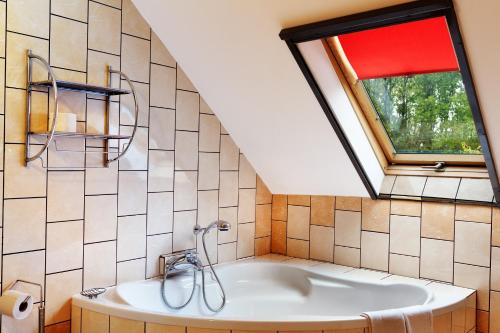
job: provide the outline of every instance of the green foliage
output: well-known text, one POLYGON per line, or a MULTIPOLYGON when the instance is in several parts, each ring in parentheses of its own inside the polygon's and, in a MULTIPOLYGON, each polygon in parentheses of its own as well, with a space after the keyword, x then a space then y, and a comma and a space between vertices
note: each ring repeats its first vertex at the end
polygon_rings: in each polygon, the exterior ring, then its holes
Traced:
POLYGON ((437 73, 364 80, 363 84, 392 142, 395 149, 398 153, 428 153, 451 154, 481 154, 481 149, 460 72, 437 73))

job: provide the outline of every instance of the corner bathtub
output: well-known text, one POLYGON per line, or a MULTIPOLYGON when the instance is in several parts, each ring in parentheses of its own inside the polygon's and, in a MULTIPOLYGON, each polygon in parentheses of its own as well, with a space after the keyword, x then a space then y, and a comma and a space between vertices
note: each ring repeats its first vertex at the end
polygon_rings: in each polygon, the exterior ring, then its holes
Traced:
MULTIPOLYGON (((457 329, 454 316, 454 332, 468 332, 474 321, 471 317, 475 312, 475 294, 472 290, 394 276, 388 274, 311 261, 292 259, 272 255, 266 257, 215 266, 227 294, 227 304, 223 310, 215 314, 207 310, 198 287, 190 304, 182 310, 172 310, 164 305, 160 293, 161 279, 155 279, 124 283, 110 289, 96 300, 90 300, 79 295, 73 296, 72 333, 104 332, 119 333, 134 332, 133 325, 138 325, 138 332, 144 332, 140 328, 146 326, 146 332, 172 332, 171 328, 160 331, 161 326, 196 329, 289 331, 294 330, 327 330, 358 329, 361 333, 368 325, 367 320, 359 315, 364 312, 426 304, 432 308, 435 320, 449 320, 449 326, 445 323, 443 327, 452 327, 451 312, 463 317, 463 330, 457 329), (102 329, 93 326, 103 323, 102 329)), ((166 292, 172 304, 179 304, 190 291, 193 279, 189 276, 178 276, 168 281, 166 292)), ((213 306, 219 305, 215 285, 211 282, 207 289, 209 300, 213 306)))

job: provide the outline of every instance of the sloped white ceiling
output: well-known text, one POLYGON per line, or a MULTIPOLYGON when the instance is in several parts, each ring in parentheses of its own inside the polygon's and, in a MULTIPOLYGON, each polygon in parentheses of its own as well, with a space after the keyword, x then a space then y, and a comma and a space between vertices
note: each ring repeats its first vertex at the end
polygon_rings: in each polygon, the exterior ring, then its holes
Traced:
MULTIPOLYGON (((278 34, 282 28, 308 23, 407 2, 402 0, 205 0, 132 0, 189 77, 273 193, 368 196, 367 192, 348 157, 284 42, 279 39, 278 34)), ((498 7, 499 0, 481 0, 481 6, 474 6, 470 0, 460 0, 460 14, 469 15, 468 11, 491 16, 500 10, 478 9, 489 6, 498 7)), ((466 42, 482 29, 477 28, 463 34, 466 42)), ((495 23, 487 23, 497 28, 500 20, 490 17, 495 23)), ((485 92, 495 95, 494 88, 490 87, 485 92)), ((474 26, 473 22, 463 19, 464 24, 474 26)), ((474 22, 482 22, 481 17, 476 17, 474 22)), ((498 28, 493 36, 498 36, 498 28)), ((475 61, 475 55, 470 58, 475 61)))

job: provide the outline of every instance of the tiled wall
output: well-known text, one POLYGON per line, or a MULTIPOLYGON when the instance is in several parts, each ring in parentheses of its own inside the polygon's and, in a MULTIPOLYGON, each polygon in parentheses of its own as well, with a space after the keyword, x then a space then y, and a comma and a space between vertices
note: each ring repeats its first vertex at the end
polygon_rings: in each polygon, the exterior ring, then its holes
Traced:
POLYGON ((477 328, 479 332, 487 332, 490 324, 490 332, 500 332, 500 209, 484 206, 397 200, 373 200, 365 198, 347 197, 273 195, 272 210, 272 252, 297 257, 326 261, 349 266, 366 268, 406 276, 440 281, 478 290, 477 328))
MULTIPOLYGON (((159 254, 197 247, 191 231, 196 222, 205 225, 218 218, 229 220, 234 227, 227 233, 212 232, 209 243, 213 261, 223 262, 270 251, 270 211, 271 195, 257 178, 254 170, 177 64, 128 0, 9 0, 0 2, 0 119, 1 123, 0 166, 3 221, 1 277, 4 288, 18 278, 40 282, 45 288, 47 332, 68 332, 70 323, 70 297, 84 288, 112 285, 129 280, 149 278, 158 274, 159 254), (139 94, 140 115, 138 132, 132 148, 122 161, 102 169, 102 154, 58 153, 53 144, 44 159, 47 170, 39 160, 25 167, 23 161, 25 124, 26 52, 29 48, 50 61, 59 79, 86 82, 99 85, 107 85, 106 64, 122 70, 133 80, 139 94), (255 198, 260 203, 269 204, 257 210, 257 215, 268 214, 268 223, 255 229, 255 198)), ((61 94, 61 111, 77 112, 80 130, 100 132, 104 125, 104 101, 95 96, 66 92, 61 94)), ((113 129, 128 134, 133 123, 131 96, 113 101, 110 112, 117 118, 120 107, 119 124, 114 122, 113 129)), ((33 128, 46 130, 47 112, 54 102, 44 93, 33 93, 33 128)), ((35 332, 37 317, 35 311, 30 319, 17 323, 3 317, 2 333, 35 332)), ((58 148, 101 151, 101 141, 58 140, 58 148)), ((44 72, 37 66, 35 80, 44 77, 44 72)))

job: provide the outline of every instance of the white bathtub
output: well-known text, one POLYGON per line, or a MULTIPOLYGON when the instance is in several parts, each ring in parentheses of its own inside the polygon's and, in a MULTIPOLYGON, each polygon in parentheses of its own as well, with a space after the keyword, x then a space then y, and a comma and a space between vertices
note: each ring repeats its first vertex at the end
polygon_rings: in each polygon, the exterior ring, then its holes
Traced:
MULTIPOLYGON (((216 269, 227 293, 227 303, 224 309, 218 313, 212 313, 204 306, 199 287, 191 303, 182 310, 173 310, 164 305, 160 293, 161 280, 157 279, 125 283, 110 289, 97 300, 89 300, 79 295, 73 296, 73 305, 82 308, 115 316, 146 322, 195 327, 226 329, 263 330, 285 330, 340 329, 366 327, 368 322, 359 315, 364 312, 426 304, 432 308, 434 315, 450 312, 460 306, 465 306, 465 300, 473 291, 429 282, 395 277, 388 274, 350 268, 342 266, 307 261, 293 260, 279 262, 267 262, 265 258, 220 265, 216 269)), ((190 277, 180 276, 168 281, 166 292, 172 304, 178 304, 189 293, 192 281, 190 277)), ((214 307, 221 301, 212 282, 208 288, 210 301, 214 307)))

